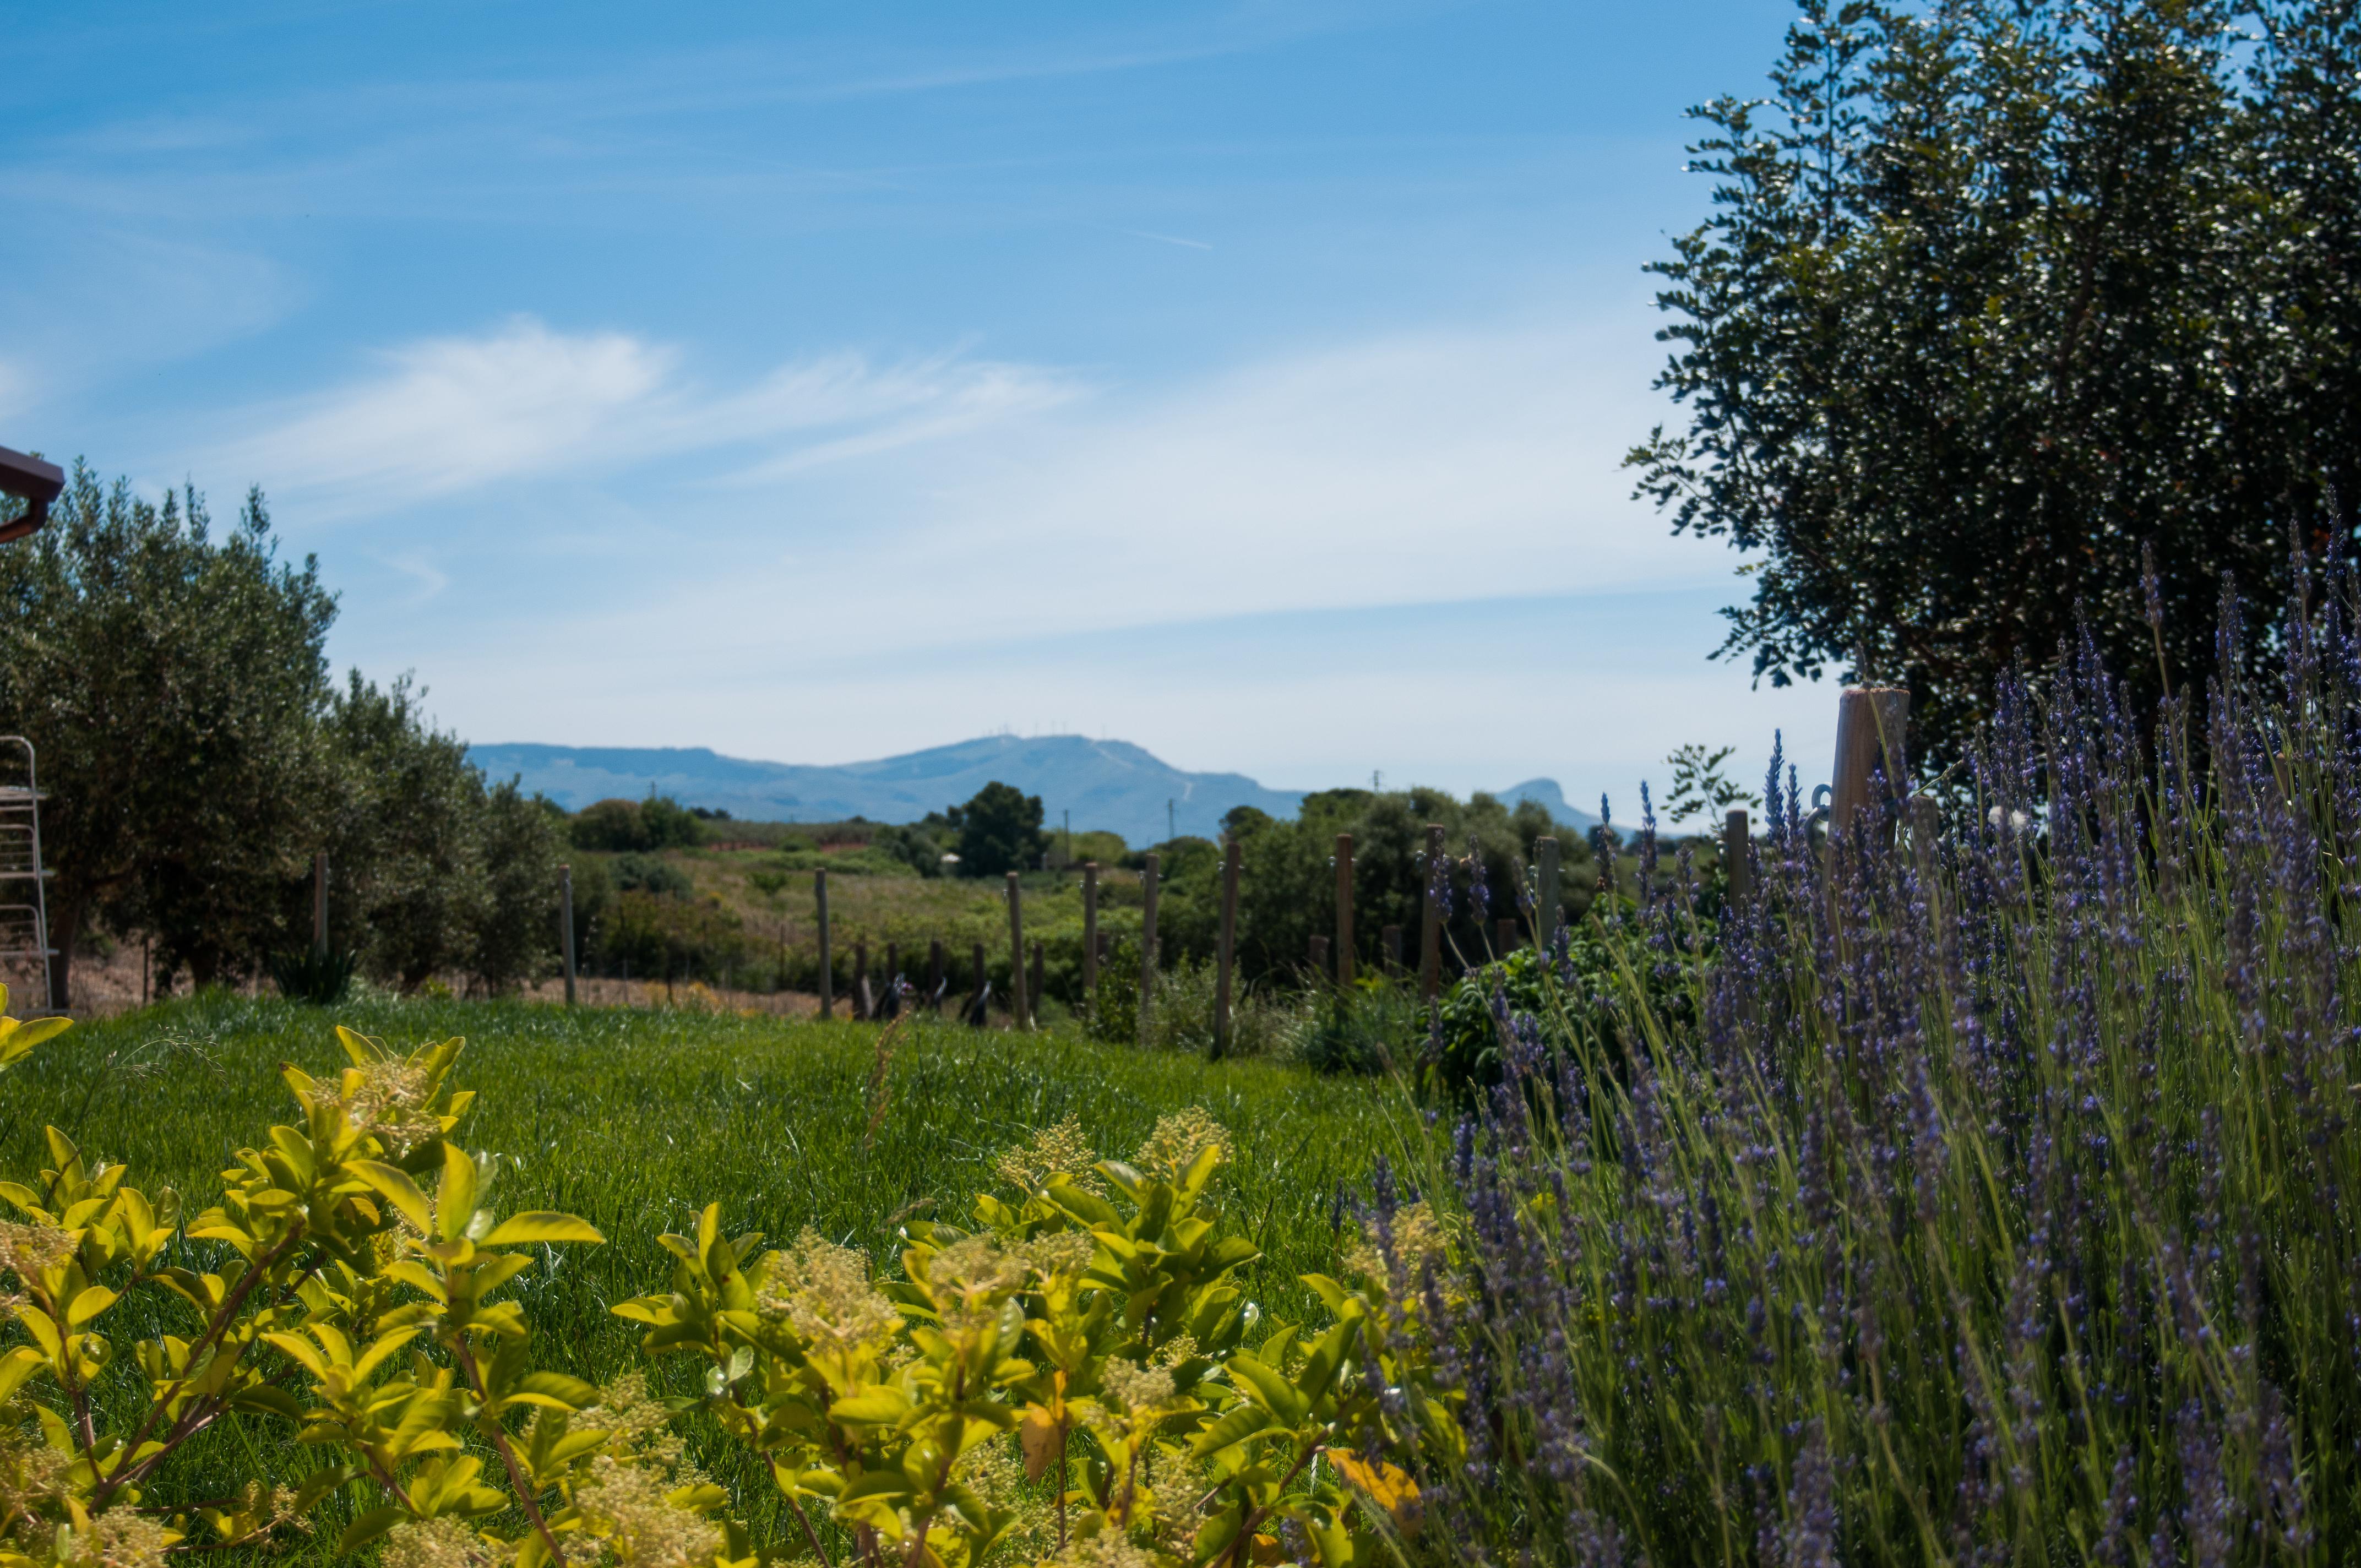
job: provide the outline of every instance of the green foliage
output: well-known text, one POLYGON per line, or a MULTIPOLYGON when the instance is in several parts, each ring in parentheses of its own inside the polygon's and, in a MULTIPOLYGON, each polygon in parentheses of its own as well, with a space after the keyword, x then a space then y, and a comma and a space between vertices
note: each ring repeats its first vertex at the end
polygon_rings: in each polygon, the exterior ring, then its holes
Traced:
POLYGON ((686 899, 694 895, 693 880, 677 866, 653 854, 624 853, 609 862, 608 870, 618 891, 644 893, 686 899))
POLYGON ((1671 787, 1664 801, 1666 818, 1675 826, 1702 816, 1712 828, 1730 807, 1756 807, 1756 797, 1730 779, 1722 769, 1736 753, 1735 746, 1710 750, 1696 742, 1679 748, 1665 760, 1673 771, 1671 787))
POLYGON ((69 988, 75 941, 97 925, 153 933, 162 969, 190 968, 202 981, 245 971, 262 951, 289 945, 287 890, 316 849, 322 804, 335 799, 335 769, 319 726, 330 696, 323 649, 335 607, 309 559, 300 568, 280 562, 260 494, 249 495, 238 522, 216 538, 202 498, 193 489, 169 493, 159 506, 134 498, 126 481, 105 487, 79 462, 44 531, 0 553, 0 731, 28 736, 39 752, 45 859, 55 872, 49 901, 57 986, 69 988))
POLYGON ((1404 1069, 1416 1060, 1427 1035, 1427 1010, 1419 1004, 1413 986, 1403 977, 1374 970, 1358 974, 1350 989, 1325 989, 1313 999, 1312 1018, 1301 1033, 1297 1056, 1305 1066, 1322 1073, 1369 1075, 1404 1069))
POLYGON ((1011 870, 1025 871, 1038 867, 1049 841, 1041 829, 1044 813, 1040 797, 1026 795, 1010 785, 995 781, 988 783, 969 802, 946 813, 947 823, 958 832, 959 872, 965 877, 997 877, 1011 870))
POLYGON ((1415 1303, 1387 1300, 1391 1246, 1348 1250, 1336 1272, 1304 1278, 1330 1321, 1312 1334, 1262 1320, 1237 1277, 1261 1253, 1232 1223, 1216 1180, 1236 1157, 1233 1136, 1199 1109, 1163 1117, 1130 1163, 1096 1159, 1071 1120, 999 1161, 1002 1189, 973 1200, 974 1232, 920 1221, 904 1228, 899 1279, 874 1277, 864 1256, 807 1232, 792 1249, 761 1254, 759 1234, 724 1235, 718 1204, 664 1244, 671 1287, 612 1309, 645 1329, 644 1350, 700 1364, 697 1398, 665 1399, 636 1371, 600 1385, 547 1365, 535 1314, 549 1285, 579 1266, 559 1250, 604 1243, 597 1225, 556 1210, 493 1210, 489 1199, 508 1161, 463 1150, 455 1135, 476 1096, 448 1087, 458 1039, 403 1054, 340 1028, 349 1066, 331 1080, 283 1069, 302 1116, 234 1157, 218 1204, 189 1217, 170 1187, 148 1194, 50 1128, 39 1185, 0 1183, 24 1221, 0 1232, 0 1267, 16 1278, 21 1341, 0 1357, 0 1398, 38 1420, 38 1435, 0 1430, 9 1568, 159 1562, 171 1549, 262 1548, 329 1518, 340 1558, 381 1539, 401 1563, 634 1563, 743 1568, 845 1530, 862 1557, 965 1565, 1063 1555, 1077 1543, 1104 1562, 1143 1551, 1204 1566, 1268 1556, 1289 1520, 1323 1564, 1375 1564, 1417 1494, 1397 1458, 1458 1452, 1457 1395, 1435 1371, 1415 1303), (757 1541, 752 1496, 708 1480, 672 1425, 697 1409, 766 1470, 801 1539, 757 1541), (230 1496, 192 1498, 186 1458, 224 1428, 279 1437, 238 1443, 230 1496), (313 1456, 290 1487, 265 1454, 313 1456), (1048 1507, 1022 1482, 1055 1476, 1048 1507))
POLYGON ((489 788, 456 735, 433 729, 425 720, 422 696, 402 677, 382 690, 355 671, 326 716, 326 734, 341 779, 325 838, 332 875, 331 937, 357 952, 361 970, 408 991, 445 971, 467 972, 486 990, 499 991, 543 970, 556 946, 553 905, 559 839, 556 820, 544 803, 523 796, 512 780, 489 788))
POLYGON ((575 849, 609 852, 648 851, 693 847, 703 841, 706 833, 697 815, 669 797, 652 794, 642 802, 614 798, 596 802, 576 814, 568 827, 568 839, 575 849))
POLYGON ((292 1001, 316 1005, 330 1005, 342 1002, 349 994, 358 959, 350 949, 307 948, 271 956, 266 963, 269 978, 281 995, 292 1001))
POLYGON ((1922 8, 1805 0, 1764 98, 1726 95, 1693 112, 1706 127, 1689 166, 1712 180, 1715 211, 1659 265, 1673 356, 1659 383, 1687 407, 1687 429, 1658 433, 1630 459, 1677 532, 1723 539, 1750 554, 1751 603, 1732 609, 1725 648, 1778 684, 1837 667, 1908 685, 1922 751, 1950 761, 2014 664, 2041 665, 2086 630, 2146 712, 2164 683, 2178 691, 2212 670, 2214 609, 2226 575, 2251 605, 2290 601, 2290 543, 2349 539, 2361 514, 2361 37, 2348 5, 2128 3, 1922 8), (2161 634, 2143 624, 2142 557, 2150 547, 2161 576, 2161 634))

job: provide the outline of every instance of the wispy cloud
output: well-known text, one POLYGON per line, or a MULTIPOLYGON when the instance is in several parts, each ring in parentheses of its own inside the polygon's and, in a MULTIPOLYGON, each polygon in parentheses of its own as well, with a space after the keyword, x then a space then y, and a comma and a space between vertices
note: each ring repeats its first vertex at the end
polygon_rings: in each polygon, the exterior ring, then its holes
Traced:
POLYGON ((258 477, 280 499, 303 503, 313 519, 383 514, 493 486, 565 472, 614 474, 660 458, 736 448, 739 477, 757 480, 936 438, 1053 405, 1075 393, 1077 384, 1058 371, 947 356, 881 366, 850 351, 786 365, 743 389, 714 390, 686 376, 678 350, 624 332, 565 333, 521 317, 484 335, 432 338, 383 352, 374 373, 317 395, 246 410, 224 419, 222 438, 189 459, 225 478, 258 477))

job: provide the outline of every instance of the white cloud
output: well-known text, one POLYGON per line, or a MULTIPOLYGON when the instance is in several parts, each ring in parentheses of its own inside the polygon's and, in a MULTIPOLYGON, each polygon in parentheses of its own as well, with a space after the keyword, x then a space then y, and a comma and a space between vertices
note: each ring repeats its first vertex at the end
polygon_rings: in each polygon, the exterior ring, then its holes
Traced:
POLYGON ((301 505, 311 519, 386 514, 510 481, 588 470, 609 476, 664 456, 749 447, 750 477, 765 477, 949 434, 1054 403, 1071 394, 1071 382, 1052 371, 946 356, 881 367, 851 352, 788 365, 742 390, 713 392, 685 377, 677 350, 621 332, 565 334, 522 317, 484 336, 433 338, 383 353, 378 373, 318 396, 231 415, 225 438, 203 450, 203 466, 225 476, 258 476, 276 498, 301 505))
MULTIPOLYGON (((897 647, 953 646, 1035 635, 1038 622, 1005 613, 1013 603, 1054 604, 1061 630, 1202 620, 1268 611, 1662 587, 1722 580, 1732 563, 1721 550, 1672 537, 1648 506, 1632 501, 1620 456, 1659 414, 1644 393, 1647 334, 1631 323, 1554 321, 1400 334, 1270 358, 1145 398, 1111 390, 1040 418, 833 477, 829 492, 796 497, 802 559, 793 570, 683 583, 670 613, 741 655, 790 658, 892 624, 897 647), (788 586, 821 572, 832 586, 827 596, 801 597, 792 621, 763 611, 788 586), (926 570, 882 576, 868 569, 887 550, 926 570)), ((764 480, 790 477, 797 456, 756 469, 764 480)), ((980 380, 965 395, 987 406, 999 395, 980 380)), ((945 411, 964 406, 957 395, 924 403, 945 411)))

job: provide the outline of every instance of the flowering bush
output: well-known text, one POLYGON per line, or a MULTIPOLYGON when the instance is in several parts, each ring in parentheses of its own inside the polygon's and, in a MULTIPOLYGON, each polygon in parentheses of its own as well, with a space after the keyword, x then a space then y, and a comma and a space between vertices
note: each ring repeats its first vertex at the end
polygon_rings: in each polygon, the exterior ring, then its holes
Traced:
POLYGON ((1925 817, 1875 822, 1826 844, 1773 765, 1770 836, 1756 846, 1755 894, 1719 921, 1710 964, 1686 961, 1703 933, 1692 904, 1653 897, 1625 929, 1637 957, 1603 996, 1554 967, 1497 1019, 1501 1084, 1439 1143, 1424 1179, 1456 1234, 1463 1298, 1437 1304, 1446 1366, 1462 1382, 1468 1457, 1447 1484, 1450 1541, 1476 1560, 1549 1562, 2324 1563, 2361 1540, 2361 594, 2338 581, 2296 610, 2282 688, 2214 687, 2202 741, 2185 693, 2142 725, 2086 648, 2049 684, 2007 690, 1943 830, 1925 817))
MULTIPOLYGON (((808 1233, 783 1250, 724 1232, 719 1204, 664 1245, 676 1260, 670 1288, 620 1304, 656 1361, 697 1363, 694 1395, 667 1397, 642 1370, 599 1387, 534 1365, 533 1324, 503 1289, 547 1247, 598 1245, 598 1232, 573 1215, 493 1210, 494 1161, 457 1141, 472 1095, 448 1086, 460 1040, 402 1053, 340 1028, 348 1064, 331 1079, 283 1069, 302 1117, 236 1156, 218 1202, 192 1216, 170 1190, 146 1194, 50 1130, 51 1169, 0 1190, 22 1218, 0 1223, 0 1264, 22 1340, 0 1358, 0 1568, 155 1568, 169 1552, 267 1546, 313 1529, 336 1497, 338 1556, 380 1541, 388 1568, 555 1568, 559 1563, 738 1568, 845 1539, 861 1563, 948 1568, 994 1562, 1245 1563, 1282 1548, 1333 1564, 1367 1563, 1415 1519, 1414 1452, 1457 1452, 1454 1396, 1433 1382, 1418 1312, 1390 1305, 1383 1238, 1313 1285, 1333 1319, 1315 1332, 1263 1321, 1235 1278, 1257 1250, 1224 1221, 1218 1192, 1230 1140, 1202 1111, 1166 1118, 1131 1162, 1096 1159, 1075 1125, 1053 1128, 1000 1162, 1006 1190, 974 1200, 974 1229, 911 1223, 898 1278, 874 1277, 864 1256, 808 1233), (271 1423, 326 1461, 285 1478, 256 1473, 234 1497, 187 1500, 172 1486, 171 1456, 233 1413, 271 1423), (737 1499, 703 1472, 675 1423, 699 1411, 763 1460, 800 1528, 796 1542, 753 1541, 737 1499)), ((64 1025, 0 1021, 0 1068, 64 1025)))

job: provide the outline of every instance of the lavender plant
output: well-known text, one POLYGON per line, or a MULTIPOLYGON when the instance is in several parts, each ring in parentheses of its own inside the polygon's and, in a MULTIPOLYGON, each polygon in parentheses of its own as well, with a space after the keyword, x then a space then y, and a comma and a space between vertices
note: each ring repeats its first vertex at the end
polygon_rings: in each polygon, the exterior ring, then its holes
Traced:
MULTIPOLYGON (((1448 1216, 1453 1262, 1428 1288, 1451 1340, 1444 1374, 1465 1398, 1466 1459, 1426 1468, 1453 1519, 1437 1536, 1482 1563, 2331 1563, 2361 1537, 2361 605, 2349 577, 2309 581, 2303 572, 2276 689, 2225 676, 2197 704, 2185 690, 2136 715, 2086 641, 2046 682, 2007 687, 1944 823, 1896 811, 1823 840, 1774 758, 1752 897, 1707 931, 1686 877, 1630 917, 1638 952, 1603 999, 1555 990, 1499 1019, 1503 1083, 1435 1146, 1424 1179, 1448 1216)), ((2235 605, 2224 604, 2221 669, 2241 670, 2235 605)))

